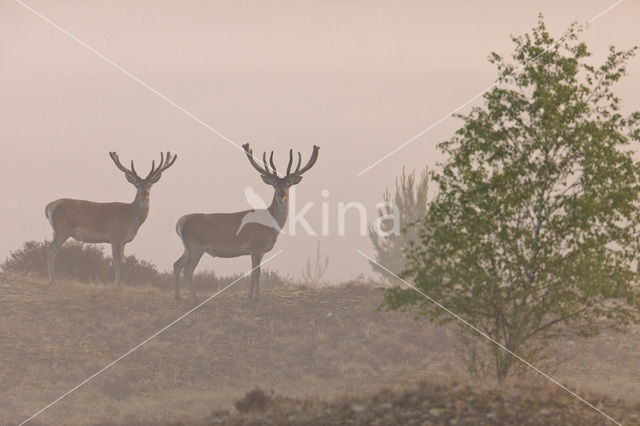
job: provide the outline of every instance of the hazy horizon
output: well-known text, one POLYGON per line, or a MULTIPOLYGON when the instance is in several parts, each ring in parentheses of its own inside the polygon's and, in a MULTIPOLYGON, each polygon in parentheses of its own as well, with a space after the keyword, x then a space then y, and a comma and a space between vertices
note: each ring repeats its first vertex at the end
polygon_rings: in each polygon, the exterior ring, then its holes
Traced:
MULTIPOLYGON (((542 12, 550 31, 557 39, 574 20, 581 24, 609 6, 613 1, 472 2, 460 1, 434 5, 416 2, 386 4, 369 2, 340 3, 312 2, 221 4, 201 1, 144 3, 118 2, 60 2, 28 1, 29 5, 239 145, 250 142, 255 153, 275 150, 278 165, 285 166, 289 148, 300 151, 305 162, 314 144, 321 147, 317 164, 295 189, 299 207, 313 201, 315 205, 306 216, 316 231, 321 229, 321 202, 329 202, 331 236, 281 235, 273 251, 284 250, 267 268, 298 276, 307 258, 314 256, 317 240, 331 261, 326 279, 343 281, 361 273, 371 274, 371 267, 354 250, 374 254, 368 236, 360 237, 356 211, 350 213, 346 237, 337 236, 337 202, 360 201, 367 207, 370 222, 376 218, 375 205, 402 170, 434 167, 440 158, 434 146, 449 137, 460 123, 449 119, 358 178, 357 173, 495 82, 496 70, 486 59, 491 51, 509 55, 513 47, 509 35, 529 32, 542 12)), ((106 155, 115 149, 125 165, 133 159, 140 174, 147 172, 152 160, 159 160, 160 151, 173 151, 179 158, 152 189, 150 216, 124 252, 154 262, 160 270, 168 270, 183 250, 174 229, 177 218, 190 212, 228 212, 248 209, 243 190, 249 185, 269 203, 273 192, 252 168, 240 150, 15 2, 0 2, 0 77, 3 154, 1 173, 5 203, 0 224, 4 237, 0 243, 1 259, 26 241, 51 238, 53 232, 43 212, 47 202, 65 197, 99 201, 132 201, 136 192, 106 155)), ((640 43, 638 24, 640 3, 624 2, 594 22, 580 37, 588 44, 594 64, 602 60, 610 44, 624 50, 640 43)), ((640 56, 629 61, 628 74, 614 89, 622 98, 624 111, 640 110, 640 56)), ((203 259, 198 270, 211 269, 223 274, 247 271, 251 267, 248 256, 235 259, 203 259)))

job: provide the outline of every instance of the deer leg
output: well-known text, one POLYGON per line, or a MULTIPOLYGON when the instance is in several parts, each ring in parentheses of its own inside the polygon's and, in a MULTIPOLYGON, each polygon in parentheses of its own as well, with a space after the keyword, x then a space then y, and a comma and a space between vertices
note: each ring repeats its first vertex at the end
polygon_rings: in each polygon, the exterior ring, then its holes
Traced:
POLYGON ((195 306, 198 302, 197 295, 192 284, 192 279, 193 273, 196 267, 204 252, 205 251, 199 250, 195 252, 189 252, 188 259, 184 268, 184 274, 187 280, 188 286, 192 297, 192 301, 195 306))
POLYGON ((121 288, 120 274, 122 258, 124 246, 123 244, 112 243, 112 259, 115 275, 115 286, 116 290, 120 290, 121 288))
POLYGON ((175 299, 180 299, 179 278, 182 271, 189 257, 187 248, 182 255, 174 264, 174 295, 175 299))
POLYGON ((259 300, 259 288, 260 266, 263 255, 261 254, 252 254, 251 257, 252 261, 252 265, 251 284, 249 294, 249 299, 259 300))
POLYGON ((64 236, 60 234, 55 234, 53 240, 49 246, 46 250, 47 264, 48 269, 49 285, 53 284, 55 277, 55 261, 56 255, 61 246, 65 243, 69 236, 64 236))

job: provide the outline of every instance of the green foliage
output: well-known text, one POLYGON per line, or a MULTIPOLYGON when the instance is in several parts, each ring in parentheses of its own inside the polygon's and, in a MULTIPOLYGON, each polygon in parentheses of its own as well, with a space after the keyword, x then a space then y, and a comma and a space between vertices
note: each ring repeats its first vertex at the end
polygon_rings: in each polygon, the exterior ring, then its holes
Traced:
MULTIPOLYGON (((378 211, 381 232, 373 225, 369 225, 369 236, 376 252, 376 262, 397 274, 405 269, 407 262, 405 252, 411 244, 419 240, 417 230, 413 225, 427 215, 429 202, 428 197, 430 182, 429 170, 425 169, 421 174, 416 185, 415 170, 407 174, 403 167, 401 176, 396 178, 394 195, 387 189, 382 196, 386 206, 378 211), (394 223, 390 218, 394 213, 395 208, 400 232, 393 232, 394 223)), ((381 275, 382 279, 389 280, 389 274, 375 263, 370 262, 373 269, 381 275)))
MULTIPOLYGON (((638 111, 624 117, 620 110, 620 100, 611 89, 625 73, 625 63, 634 53, 635 49, 621 51, 611 47, 607 58, 599 67, 588 64, 588 48, 572 34, 556 47, 541 18, 530 34, 512 38, 516 48, 509 63, 494 52, 489 58, 498 68, 501 83, 484 95, 484 105, 458 117, 465 122, 452 138, 438 147, 448 158, 434 177, 440 192, 419 228, 421 243, 412 248, 404 276, 411 277, 419 288, 508 348, 532 362, 540 358, 549 339, 569 334, 591 337, 606 327, 620 328, 639 321, 640 294, 638 267, 640 219, 640 164, 634 160, 631 150, 640 139, 638 111)), ((385 304, 390 309, 417 307, 419 314, 444 323, 454 319, 412 290, 393 288, 386 293, 385 304)), ((512 372, 516 358, 492 345, 493 366, 500 381, 512 372)))

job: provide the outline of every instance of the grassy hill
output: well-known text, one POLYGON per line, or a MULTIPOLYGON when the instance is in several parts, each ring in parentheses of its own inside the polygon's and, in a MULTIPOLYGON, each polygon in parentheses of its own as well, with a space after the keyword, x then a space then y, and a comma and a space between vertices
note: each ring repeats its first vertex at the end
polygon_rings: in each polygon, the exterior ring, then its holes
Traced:
MULTIPOLYGON (((457 340, 454 326, 445 328, 414 321, 409 314, 379 312, 380 291, 368 285, 352 284, 319 289, 265 284, 263 301, 256 304, 246 301, 246 282, 240 282, 34 419, 31 424, 127 424, 206 423, 221 419, 227 422, 252 422, 253 410, 237 414, 233 405, 254 388, 273 390, 278 397, 268 395, 266 409, 260 416, 296 410, 301 419, 334 410, 347 420, 388 407, 400 407, 419 416, 448 412, 426 401, 425 395, 442 386, 444 396, 459 391, 475 400, 493 400, 490 380, 472 380, 466 373, 464 350, 457 340), (415 403, 396 404, 405 392, 420 394, 415 403), (466 385, 451 385, 455 378, 466 385)), ((0 276, 0 424, 17 424, 191 308, 188 300, 174 301, 171 290, 149 287, 127 288, 119 295, 110 287, 61 282, 50 287, 38 279, 0 276)), ((605 335, 586 341, 559 342, 560 358, 567 360, 553 374, 581 392, 598 392, 606 410, 630 422, 640 396, 640 333, 621 335, 605 335), (626 404, 613 401, 624 397, 626 404)), ((537 411, 549 409, 548 420, 560 412, 582 413, 595 424, 604 420, 578 401, 560 396, 531 375, 525 379, 534 388, 503 398, 520 398, 517 403, 501 403, 505 407, 534 407, 537 411)), ((455 399, 454 410, 466 410, 466 396, 455 399)), ((497 423, 487 411, 486 424, 497 423)))

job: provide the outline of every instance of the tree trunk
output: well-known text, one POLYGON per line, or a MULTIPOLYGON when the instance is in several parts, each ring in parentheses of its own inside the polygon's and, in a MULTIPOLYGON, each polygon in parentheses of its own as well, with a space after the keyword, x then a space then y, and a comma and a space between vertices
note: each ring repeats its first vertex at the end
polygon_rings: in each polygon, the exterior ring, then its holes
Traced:
MULTIPOLYGON (((496 370, 496 376, 500 385, 504 384, 504 381, 509 374, 515 358, 512 354, 503 349, 499 347, 495 347, 494 354, 496 370)), ((513 353, 515 348, 509 346, 513 345, 508 344, 504 346, 513 353)))

